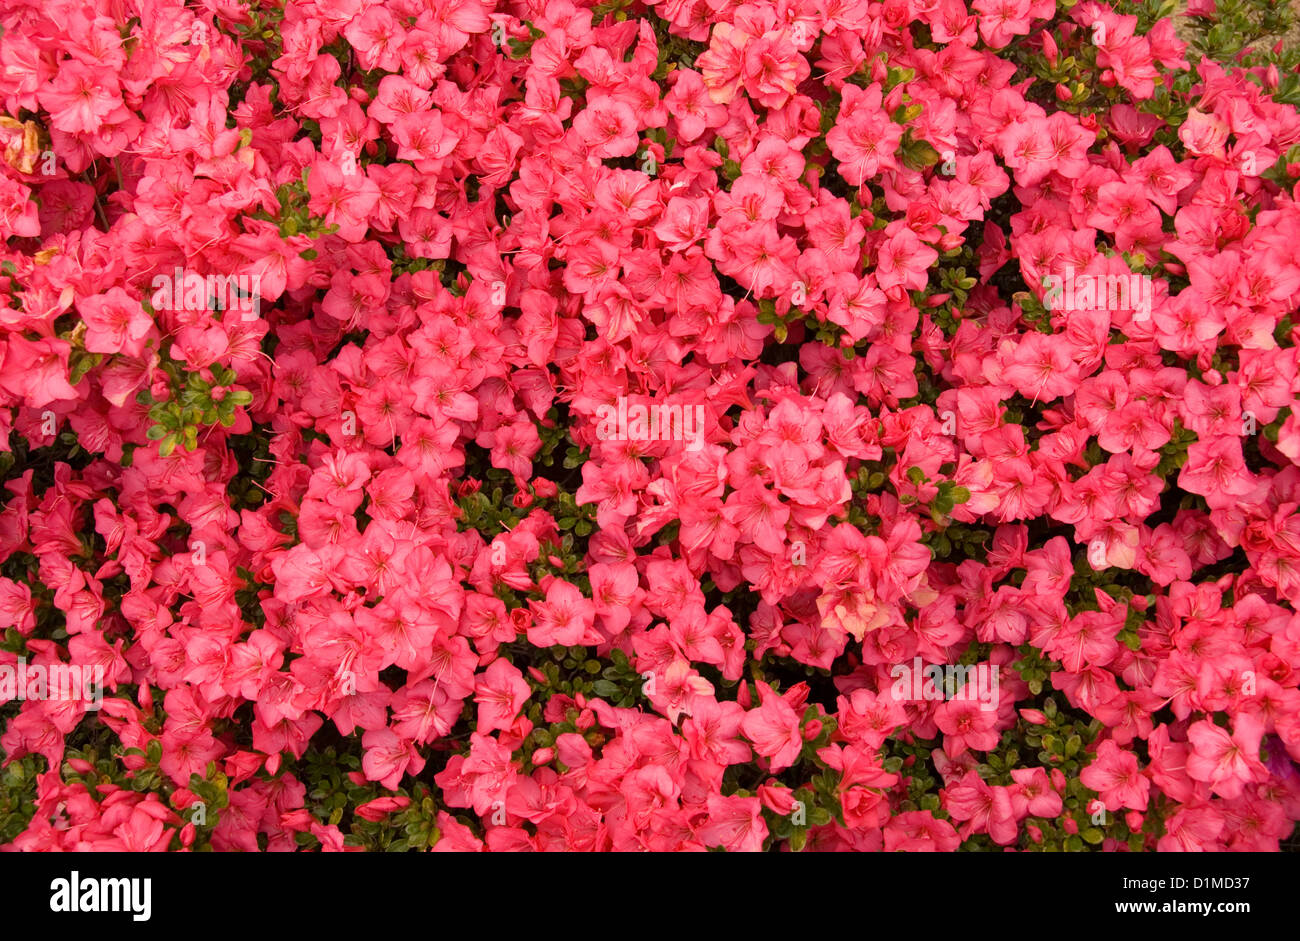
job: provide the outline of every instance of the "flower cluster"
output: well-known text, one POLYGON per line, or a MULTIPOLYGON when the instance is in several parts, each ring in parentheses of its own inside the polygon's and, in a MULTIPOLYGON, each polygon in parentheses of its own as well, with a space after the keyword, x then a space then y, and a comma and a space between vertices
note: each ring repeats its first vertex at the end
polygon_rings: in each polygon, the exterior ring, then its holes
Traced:
MULTIPOLYGON (((187 6, 179 0, 0 0, 0 463, 6 499, 0 513, 0 842, 10 849, 639 850, 1278 849, 1300 821, 1300 323, 1300 118, 1295 61, 1282 51, 1202 57, 1174 33, 1173 4, 965 0, 295 0, 187 6), (71 664, 100 677, 103 701, 51 694, 17 678, 71 664)), ((1188 7, 1203 35, 1217 20, 1213 0, 1188 7)))

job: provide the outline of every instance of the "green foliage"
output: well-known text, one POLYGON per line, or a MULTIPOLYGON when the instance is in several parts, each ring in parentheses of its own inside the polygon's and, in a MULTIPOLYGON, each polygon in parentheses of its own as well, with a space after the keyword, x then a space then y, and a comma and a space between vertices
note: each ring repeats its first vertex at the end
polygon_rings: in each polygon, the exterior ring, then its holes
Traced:
POLYGON ((253 397, 251 392, 235 387, 236 375, 233 369, 217 366, 210 371, 210 379, 205 379, 202 371, 187 372, 181 363, 165 359, 160 366, 170 379, 170 394, 162 401, 155 399, 151 391, 145 388, 135 396, 139 403, 150 406, 149 416, 153 423, 146 432, 148 440, 159 442, 159 454, 164 457, 170 455, 178 445, 183 445, 188 452, 197 449, 199 432, 203 427, 218 424, 228 428, 235 424, 237 408, 251 404, 253 397))

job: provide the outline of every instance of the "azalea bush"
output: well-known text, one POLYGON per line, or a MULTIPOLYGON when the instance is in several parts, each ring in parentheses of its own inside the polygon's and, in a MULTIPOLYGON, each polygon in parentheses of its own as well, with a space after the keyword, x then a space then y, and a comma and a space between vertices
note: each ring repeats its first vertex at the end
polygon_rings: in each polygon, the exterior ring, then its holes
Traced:
POLYGON ((1300 429, 1296 413, 1300 288, 1300 80, 1286 5, 1019 1, 355 0, 219 3, 0 0, 0 286, 0 752, 0 844, 11 850, 1276 850, 1291 843, 1300 811, 1300 429), (97 677, 92 695, 54 695, 53 676, 97 677))

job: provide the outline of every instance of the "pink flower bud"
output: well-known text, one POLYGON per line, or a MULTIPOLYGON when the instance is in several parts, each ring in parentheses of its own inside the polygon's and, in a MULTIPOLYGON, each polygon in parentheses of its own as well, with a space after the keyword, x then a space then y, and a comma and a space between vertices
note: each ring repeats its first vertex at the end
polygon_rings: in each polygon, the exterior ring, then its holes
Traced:
POLYGON ((1043 45, 1043 53, 1047 61, 1051 67, 1055 68, 1057 64, 1059 56, 1059 50, 1053 38, 1046 30, 1041 33, 1043 45))
POLYGON ((757 788, 757 795, 762 803, 766 808, 779 815, 786 816, 792 812, 795 800, 793 791, 786 787, 779 787, 764 783, 757 788))

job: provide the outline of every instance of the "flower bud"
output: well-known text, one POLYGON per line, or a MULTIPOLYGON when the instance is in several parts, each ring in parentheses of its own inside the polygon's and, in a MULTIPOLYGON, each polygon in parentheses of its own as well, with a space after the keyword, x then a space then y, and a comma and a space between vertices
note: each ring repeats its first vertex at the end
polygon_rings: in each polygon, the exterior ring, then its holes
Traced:
POLYGON ((306 831, 314 821, 309 812, 305 809, 300 808, 284 812, 280 816, 280 824, 283 829, 295 831, 306 831))
POLYGON ((1052 68, 1056 67, 1059 56, 1059 50, 1052 36, 1045 29, 1041 34, 1043 46, 1043 53, 1048 63, 1052 68))
POLYGON ((369 822, 378 822, 389 814, 406 808, 410 803, 410 799, 405 797, 380 797, 360 805, 355 811, 356 815, 369 822))
POLYGON ((794 808, 794 792, 787 787, 780 787, 765 783, 758 787, 757 794, 764 807, 781 816, 788 816, 794 808))

